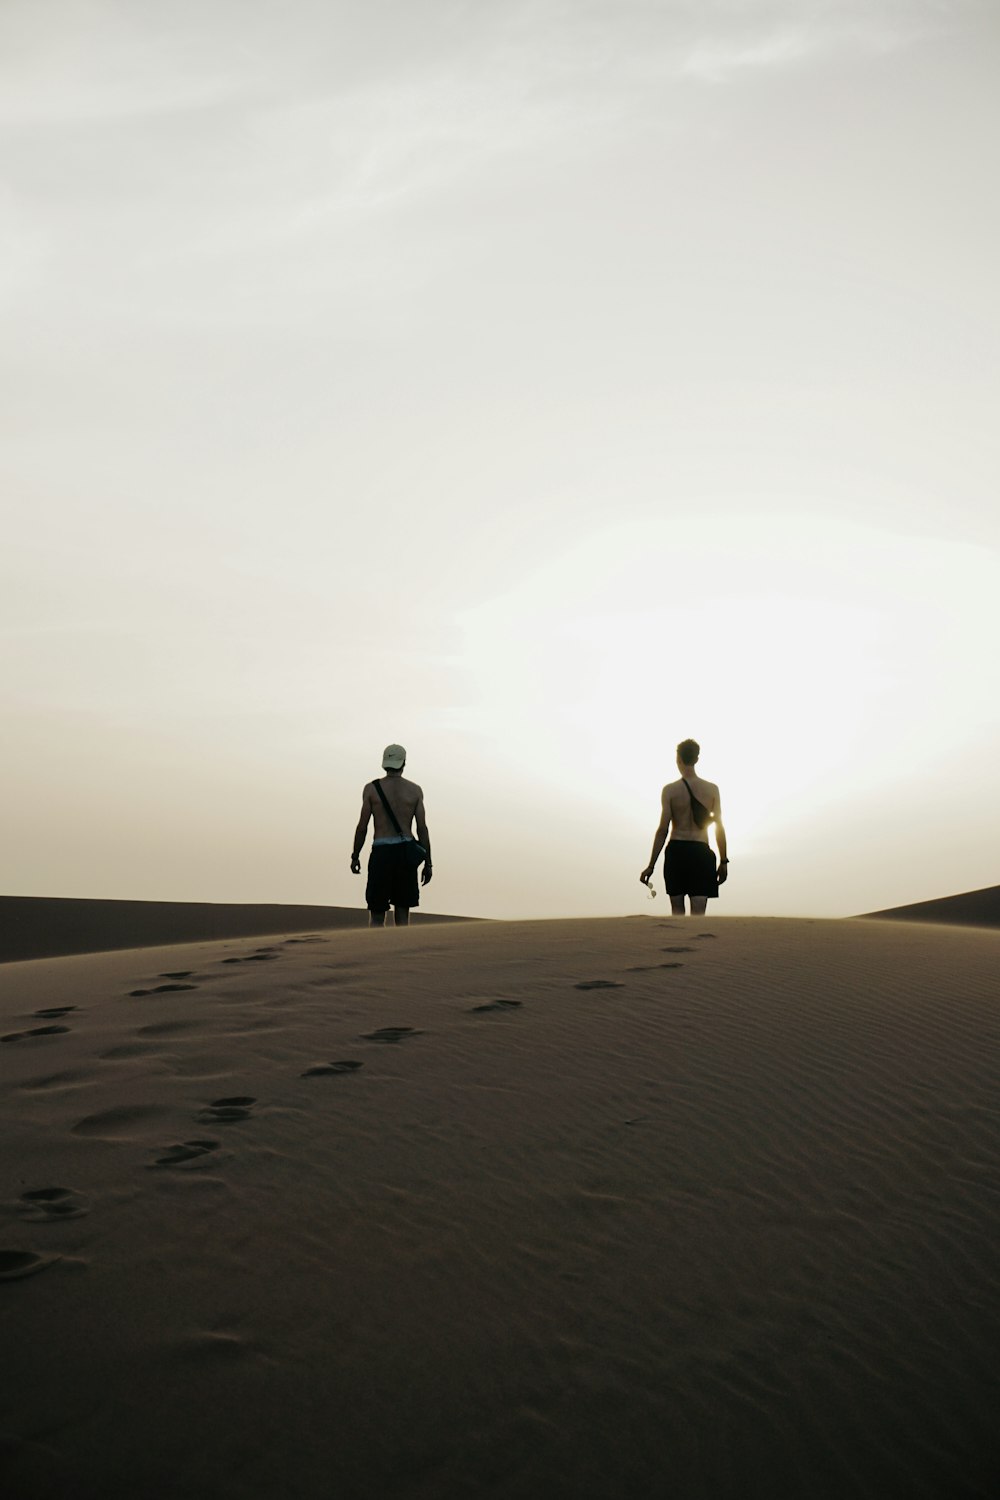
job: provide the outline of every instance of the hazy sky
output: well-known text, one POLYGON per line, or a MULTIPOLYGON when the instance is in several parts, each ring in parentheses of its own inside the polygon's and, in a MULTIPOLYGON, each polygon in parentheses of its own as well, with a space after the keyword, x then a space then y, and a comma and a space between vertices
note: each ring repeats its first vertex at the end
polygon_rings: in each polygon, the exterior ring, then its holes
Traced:
POLYGON ((347 864, 361 793, 389 739, 403 741, 426 795, 437 868, 427 907, 496 916, 618 913, 650 909, 639 886, 678 739, 699 738, 703 773, 721 783, 733 865, 726 912, 842 914, 1000 882, 1000 436, 996 408, 1000 314, 1000 11, 988 0, 522 0, 0 0, 0 479, 4 509, 0 558, 4 786, 0 891, 23 894, 364 904, 347 864))

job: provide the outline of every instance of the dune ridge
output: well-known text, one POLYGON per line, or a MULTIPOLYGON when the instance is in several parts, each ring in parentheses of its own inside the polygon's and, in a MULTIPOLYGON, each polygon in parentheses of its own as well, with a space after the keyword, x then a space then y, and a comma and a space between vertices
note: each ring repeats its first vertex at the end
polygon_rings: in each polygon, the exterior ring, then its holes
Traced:
MULTIPOLYGON (((219 939, 368 926, 366 909, 272 903, 211 903, 16 896, 0 896, 0 963, 73 954, 219 939)), ((419 924, 475 919, 414 911, 411 920, 419 924)))
POLYGON ((175 947, 8 964, 2 970, 0 1299, 9 1383, 0 1473, 19 1500, 46 1496, 321 1500, 582 1497, 935 1497, 993 1496, 1000 1461, 996 1428, 1000 1142, 996 933, 877 922, 639 918, 602 921, 466 924, 175 947))
POLYGON ((996 886, 884 910, 864 914, 865 919, 944 923, 949 925, 995 927, 1000 926, 1000 886, 996 886))

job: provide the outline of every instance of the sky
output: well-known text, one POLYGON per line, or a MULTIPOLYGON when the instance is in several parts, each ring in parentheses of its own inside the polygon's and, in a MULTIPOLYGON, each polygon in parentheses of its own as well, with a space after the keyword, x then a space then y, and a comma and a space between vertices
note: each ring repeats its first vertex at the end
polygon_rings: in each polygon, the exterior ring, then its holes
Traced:
POLYGON ((388 741, 402 742, 425 796, 436 868, 425 909, 500 917, 616 915, 655 910, 639 886, 679 739, 701 741, 700 772, 720 785, 732 866, 719 908, 730 914, 841 916, 1000 883, 1000 430, 996 418, 1000 307, 1000 11, 983 0, 171 0, 0 0, 0 768, 0 888, 5 894, 364 905, 348 862, 362 794, 388 741))

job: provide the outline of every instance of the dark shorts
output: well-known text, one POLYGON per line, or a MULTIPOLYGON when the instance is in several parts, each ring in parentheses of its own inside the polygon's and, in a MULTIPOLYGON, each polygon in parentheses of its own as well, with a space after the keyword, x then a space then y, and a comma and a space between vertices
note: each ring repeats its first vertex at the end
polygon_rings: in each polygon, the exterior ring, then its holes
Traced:
POLYGON ((400 843, 373 847, 369 860, 366 893, 366 905, 371 912, 385 913, 389 906, 411 908, 419 905, 418 871, 405 856, 405 846, 400 843))
POLYGON ((664 874, 666 891, 670 896, 718 897, 718 888, 716 858, 714 851, 707 845, 699 841, 678 839, 668 842, 664 857, 664 874))

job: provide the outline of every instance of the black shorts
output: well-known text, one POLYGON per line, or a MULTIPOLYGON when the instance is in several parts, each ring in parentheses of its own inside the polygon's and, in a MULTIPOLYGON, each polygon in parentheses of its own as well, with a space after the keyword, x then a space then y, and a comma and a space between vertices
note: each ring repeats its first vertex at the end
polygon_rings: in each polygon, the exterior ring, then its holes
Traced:
POLYGON ((699 841, 675 839, 668 842, 664 857, 664 874, 666 891, 671 896, 718 897, 718 888, 716 858, 714 851, 707 845, 699 841))
POLYGON ((366 893, 366 905, 371 912, 385 913, 389 906, 411 908, 419 905, 419 890, 417 869, 408 861, 403 843, 373 846, 369 860, 366 893))

